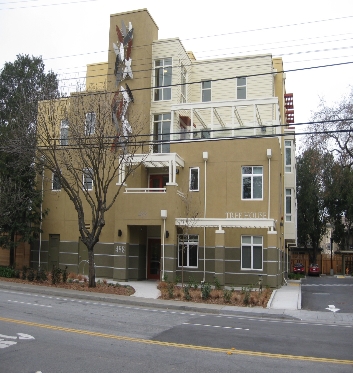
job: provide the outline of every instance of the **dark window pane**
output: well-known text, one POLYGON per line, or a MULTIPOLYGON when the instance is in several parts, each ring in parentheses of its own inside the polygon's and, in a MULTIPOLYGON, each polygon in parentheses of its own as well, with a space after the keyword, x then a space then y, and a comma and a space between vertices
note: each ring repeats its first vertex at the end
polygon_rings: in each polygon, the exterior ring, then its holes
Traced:
POLYGON ((246 87, 238 87, 237 90, 237 99, 246 99, 246 87))
POLYGON ((171 89, 169 86, 168 88, 164 88, 163 91, 163 100, 171 100, 171 89))
POLYGON ((252 167, 247 166, 243 166, 245 167, 242 167, 242 174, 252 174, 252 167))
POLYGON ((254 185, 253 190, 253 198, 262 198, 262 176, 256 176, 258 177, 253 177, 253 181, 254 185))
POLYGON ((207 102, 211 101, 211 90, 209 89, 207 90, 203 90, 202 93, 202 102, 207 102))
POLYGON ((253 247, 253 269, 262 269, 262 247, 253 247))
POLYGON ((190 245, 189 248, 189 266, 193 266, 196 267, 197 265, 197 245, 190 245))
POLYGON ((242 246, 242 268, 251 268, 251 247, 249 246, 242 246))
POLYGON ((243 177, 243 199, 250 199, 251 197, 251 178, 249 177, 243 177))

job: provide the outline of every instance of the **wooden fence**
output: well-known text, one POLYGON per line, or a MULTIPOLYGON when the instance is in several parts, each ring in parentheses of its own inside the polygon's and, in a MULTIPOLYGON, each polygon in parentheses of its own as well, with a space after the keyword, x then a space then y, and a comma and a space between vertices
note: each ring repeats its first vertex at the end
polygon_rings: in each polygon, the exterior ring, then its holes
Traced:
MULTIPOLYGON (((320 273, 328 275, 330 274, 331 264, 331 254, 317 254, 317 263, 320 269, 320 273)), ((291 257, 290 264, 290 272, 294 272, 293 271, 294 264, 298 263, 302 263, 305 267, 305 271, 307 274, 310 264, 309 255, 307 254, 292 253, 290 259, 291 257)), ((332 267, 335 274, 343 274, 342 269, 342 254, 334 254, 332 257, 332 267)))

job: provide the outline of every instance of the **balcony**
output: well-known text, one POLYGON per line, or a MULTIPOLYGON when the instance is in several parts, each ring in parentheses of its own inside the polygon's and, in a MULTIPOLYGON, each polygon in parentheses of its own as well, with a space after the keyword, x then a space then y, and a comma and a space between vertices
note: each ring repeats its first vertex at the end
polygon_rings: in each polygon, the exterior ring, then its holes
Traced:
MULTIPOLYGON (((149 154, 135 154, 130 160, 129 158, 129 163, 134 164, 143 164, 147 168, 168 168, 168 181, 166 185, 177 185, 176 182, 177 167, 184 167, 184 160, 176 153, 151 153, 149 154)), ((125 188, 125 193, 166 193, 166 188, 125 188)), ((125 175, 125 171, 124 167, 122 167, 119 174, 118 184, 121 185, 122 181, 125 175)))

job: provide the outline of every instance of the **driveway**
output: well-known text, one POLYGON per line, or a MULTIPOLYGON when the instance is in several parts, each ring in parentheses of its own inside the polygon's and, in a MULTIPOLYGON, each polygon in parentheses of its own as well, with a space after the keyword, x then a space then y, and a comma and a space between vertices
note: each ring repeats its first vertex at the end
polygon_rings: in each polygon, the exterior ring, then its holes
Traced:
POLYGON ((345 277, 341 276, 335 277, 328 276, 316 277, 310 277, 308 276, 304 279, 302 279, 301 292, 302 290, 302 309, 314 311, 322 311, 333 312, 327 309, 328 308, 335 310, 340 309, 335 312, 345 313, 353 313, 353 299, 352 295, 353 291, 353 277, 345 277))

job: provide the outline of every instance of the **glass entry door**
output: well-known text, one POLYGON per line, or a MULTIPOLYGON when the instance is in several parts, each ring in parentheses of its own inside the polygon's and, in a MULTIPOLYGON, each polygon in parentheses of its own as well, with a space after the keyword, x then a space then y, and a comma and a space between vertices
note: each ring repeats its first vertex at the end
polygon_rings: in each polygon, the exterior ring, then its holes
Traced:
POLYGON ((148 239, 148 256, 147 275, 147 279, 160 279, 160 275, 161 253, 161 239, 148 239))

